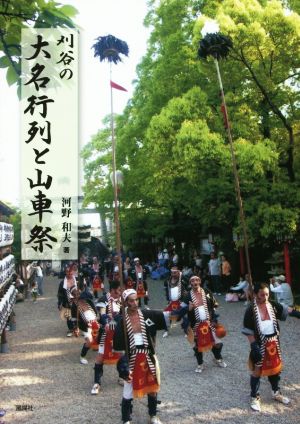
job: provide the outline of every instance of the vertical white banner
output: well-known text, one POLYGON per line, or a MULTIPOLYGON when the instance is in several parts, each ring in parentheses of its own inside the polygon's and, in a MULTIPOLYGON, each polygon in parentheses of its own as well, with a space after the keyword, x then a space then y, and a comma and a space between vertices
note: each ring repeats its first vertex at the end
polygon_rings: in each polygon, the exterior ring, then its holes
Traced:
POLYGON ((78 253, 78 110, 78 35, 76 31, 63 28, 55 29, 22 29, 22 70, 21 93, 21 203, 22 217, 22 260, 60 260, 77 259, 78 253))

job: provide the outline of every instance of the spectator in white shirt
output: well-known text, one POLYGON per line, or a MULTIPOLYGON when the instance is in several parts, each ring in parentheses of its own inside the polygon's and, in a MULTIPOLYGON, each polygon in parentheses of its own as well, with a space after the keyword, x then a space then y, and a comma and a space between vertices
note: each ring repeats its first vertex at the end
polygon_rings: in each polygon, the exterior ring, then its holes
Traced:
POLYGON ((274 278, 274 285, 271 281, 270 285, 270 289, 274 294, 275 292, 276 299, 278 303, 291 307, 294 305, 294 300, 292 292, 290 285, 286 282, 284 274, 274 278))
POLYGON ((242 275, 238 284, 230 287, 229 292, 234 292, 238 294, 240 300, 245 300, 245 306, 247 306, 250 300, 249 285, 248 278, 248 274, 247 274, 244 276, 242 275))
POLYGON ((214 293, 215 294, 221 295, 220 290, 221 292, 221 285, 220 266, 220 262, 219 258, 216 257, 215 253, 212 252, 210 255, 210 259, 208 263, 208 272, 210 276, 210 279, 214 293))

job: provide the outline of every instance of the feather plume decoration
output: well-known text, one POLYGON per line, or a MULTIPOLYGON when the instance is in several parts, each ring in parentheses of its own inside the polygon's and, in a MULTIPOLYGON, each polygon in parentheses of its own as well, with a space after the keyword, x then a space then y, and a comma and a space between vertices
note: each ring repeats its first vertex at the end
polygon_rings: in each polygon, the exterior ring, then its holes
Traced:
POLYGON ((101 62, 106 60, 109 62, 113 62, 116 64, 122 60, 120 55, 122 54, 128 57, 129 49, 127 43, 117 38, 112 35, 108 35, 106 36, 102 36, 97 38, 92 48, 94 48, 94 57, 99 57, 101 62))
POLYGON ((212 56, 218 60, 224 58, 226 58, 230 50, 233 46, 232 41, 228 36, 223 35, 220 33, 212 33, 207 35, 199 42, 198 57, 201 58, 207 59, 208 56, 212 56))

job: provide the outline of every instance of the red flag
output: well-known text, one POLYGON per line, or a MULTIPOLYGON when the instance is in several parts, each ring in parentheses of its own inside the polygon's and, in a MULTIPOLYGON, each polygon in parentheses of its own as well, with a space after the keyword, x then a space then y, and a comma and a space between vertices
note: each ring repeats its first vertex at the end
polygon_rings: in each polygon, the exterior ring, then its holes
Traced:
POLYGON ((126 91, 127 93, 127 91, 128 90, 123 87, 117 84, 110 80, 110 85, 111 87, 122 91, 126 91))

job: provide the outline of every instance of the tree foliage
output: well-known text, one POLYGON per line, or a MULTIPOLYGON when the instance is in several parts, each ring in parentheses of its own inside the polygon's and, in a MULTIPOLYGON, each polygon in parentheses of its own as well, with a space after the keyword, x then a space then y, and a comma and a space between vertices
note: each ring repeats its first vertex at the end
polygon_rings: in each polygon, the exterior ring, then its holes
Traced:
MULTIPOLYGON (((209 230, 219 234, 222 240, 231 240, 233 230, 238 232, 240 227, 238 210, 235 195, 230 154, 220 106, 219 86, 213 60, 201 61, 196 58, 203 25, 208 19, 217 19, 221 32, 231 37, 234 45, 227 60, 220 63, 241 183, 241 188, 251 243, 269 244, 281 233, 297 234, 299 226, 299 74, 300 18, 292 1, 288 5, 295 10, 288 13, 280 1, 235 0, 213 1, 179 0, 149 1, 149 12, 144 23, 152 28, 147 52, 138 67, 133 98, 117 121, 117 156, 120 168, 124 169, 125 183, 122 192, 122 218, 127 240, 134 240, 141 232, 151 237, 159 227, 160 235, 178 237, 179 231, 181 240, 190 242, 209 230)), ((109 135, 104 128, 102 135, 109 143, 109 135)))
POLYGON ((0 68, 7 68, 6 77, 9 86, 19 82, 19 78, 21 71, 21 32, 22 28, 31 27, 39 28, 64 27, 75 27, 72 19, 77 14, 77 10, 72 5, 63 5, 52 0, 2 0, 0 3, 0 68))

